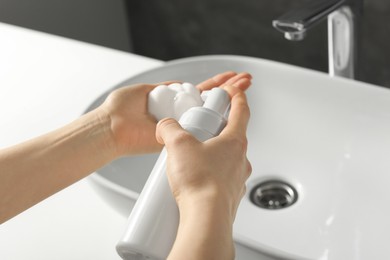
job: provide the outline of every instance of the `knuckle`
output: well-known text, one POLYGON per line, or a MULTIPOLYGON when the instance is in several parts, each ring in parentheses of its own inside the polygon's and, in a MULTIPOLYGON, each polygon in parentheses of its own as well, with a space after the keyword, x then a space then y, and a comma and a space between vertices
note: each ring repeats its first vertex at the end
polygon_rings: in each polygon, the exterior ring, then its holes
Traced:
POLYGON ((247 162, 247 168, 245 177, 248 178, 249 178, 249 177, 251 174, 253 169, 251 164, 249 160, 247 159, 246 158, 247 162))
POLYGON ((182 131, 178 133, 172 138, 172 144, 176 146, 182 145, 186 143, 190 140, 191 136, 188 132, 184 131, 182 131))
POLYGON ((249 106, 247 103, 246 108, 247 106, 246 111, 247 117, 250 118, 251 116, 251 111, 249 106))
POLYGON ((243 138, 242 136, 235 136, 231 138, 230 142, 230 146, 235 150, 242 154, 246 154, 247 149, 248 145, 248 141, 245 135, 243 138))
POLYGON ((243 196, 246 194, 247 188, 245 184, 244 183, 243 190, 243 196))
POLYGON ((171 124, 177 122, 172 118, 163 118, 163 119, 159 121, 159 125, 162 127, 165 127, 171 124))
POLYGON ((170 118, 164 118, 158 122, 156 132, 156 136, 157 140, 161 143, 164 143, 168 142, 172 139, 169 132, 169 127, 177 123, 176 122, 174 119, 170 118))
POLYGON ((245 136, 242 141, 242 145, 244 150, 246 151, 248 147, 248 140, 246 136, 245 136))
POLYGON ((249 117, 250 115, 250 109, 246 99, 246 97, 244 93, 240 93, 236 95, 240 95, 240 98, 237 99, 236 106, 239 111, 240 109, 240 113, 241 113, 249 117))
POLYGON ((242 187, 241 191, 240 198, 241 199, 245 196, 247 189, 246 185, 244 184, 242 187))
POLYGON ((245 102, 240 102, 239 106, 240 110, 240 113, 244 116, 249 118, 250 116, 250 109, 247 103, 245 102))

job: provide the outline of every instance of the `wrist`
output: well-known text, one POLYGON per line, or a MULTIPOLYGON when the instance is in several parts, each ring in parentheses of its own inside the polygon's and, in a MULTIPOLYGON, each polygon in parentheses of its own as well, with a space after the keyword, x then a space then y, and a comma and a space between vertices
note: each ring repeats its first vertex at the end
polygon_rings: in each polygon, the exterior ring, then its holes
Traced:
POLYGON ((231 227, 234 221, 234 217, 232 214, 232 208, 229 202, 225 200, 216 197, 212 197, 206 196, 207 197, 199 196, 194 196, 194 198, 190 198, 182 201, 179 205, 179 210, 182 222, 190 222, 194 219, 198 219, 202 218, 210 224, 216 224, 213 222, 223 219, 223 221, 219 223, 227 227, 231 227))
POLYGON ((97 122, 98 126, 100 129, 98 138, 101 139, 102 145, 104 148, 110 160, 114 160, 122 155, 117 146, 117 145, 114 134, 112 130, 112 119, 109 113, 104 110, 103 108, 99 107, 92 111, 94 115, 95 119, 97 122))
POLYGON ((203 185, 201 189, 197 189, 193 190, 187 188, 180 192, 175 198, 177 202, 179 209, 180 213, 185 212, 189 212, 195 209, 196 210, 204 208, 205 209, 210 209, 211 213, 222 215, 223 213, 224 219, 228 217, 232 225, 234 220, 237 207, 237 203, 232 194, 227 192, 226 188, 222 187, 218 187, 214 185, 210 185, 209 187, 204 187, 207 185, 203 185))
POLYGON ((180 215, 180 222, 176 240, 170 255, 168 259, 182 259, 185 255, 187 259, 234 259, 234 247, 232 231, 233 219, 230 213, 230 207, 227 202, 214 196, 195 196, 191 199, 184 199, 179 207, 180 215))

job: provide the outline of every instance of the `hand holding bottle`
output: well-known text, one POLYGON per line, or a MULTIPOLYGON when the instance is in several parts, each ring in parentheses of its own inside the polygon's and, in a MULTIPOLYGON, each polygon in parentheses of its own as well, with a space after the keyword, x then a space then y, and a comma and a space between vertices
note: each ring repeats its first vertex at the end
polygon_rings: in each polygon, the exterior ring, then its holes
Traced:
MULTIPOLYGON (((173 83, 173 81, 154 84, 139 84, 121 88, 114 91, 110 94, 106 100, 98 109, 101 118, 109 118, 110 131, 112 143, 116 153, 115 156, 118 157, 130 154, 140 154, 161 151, 162 145, 157 142, 155 138, 156 125, 157 121, 149 114, 147 105, 148 95, 157 85, 173 83)), ((216 86, 222 86, 226 84, 235 86, 240 89, 244 90, 248 88, 250 84, 251 76, 247 73, 224 72, 213 77, 203 82, 196 86, 201 91, 210 89, 216 86)))
POLYGON ((227 125, 220 135, 203 143, 198 141, 181 127, 174 119, 164 119, 158 123, 156 135, 159 142, 165 144, 168 154, 167 171, 169 184, 179 207, 180 217, 180 223, 176 241, 169 257, 171 259, 188 259, 189 254, 194 259, 228 259, 235 255, 232 237, 232 226, 239 203, 245 192, 245 183, 251 172, 251 166, 246 156, 247 145, 246 132, 250 112, 245 95, 241 89, 231 86, 223 87, 231 95, 231 110, 227 125), (221 246, 225 250, 217 250, 221 246))

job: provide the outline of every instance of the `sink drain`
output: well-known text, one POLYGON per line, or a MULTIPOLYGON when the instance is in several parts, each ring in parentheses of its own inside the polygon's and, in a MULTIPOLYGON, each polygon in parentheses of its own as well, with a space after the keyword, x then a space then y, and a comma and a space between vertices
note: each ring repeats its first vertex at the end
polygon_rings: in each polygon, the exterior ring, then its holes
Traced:
POLYGON ((262 208, 267 209, 280 209, 288 207, 295 203, 297 201, 298 195, 296 191, 292 186, 285 182, 277 180, 270 180, 261 183, 255 186, 252 190, 250 194, 250 200, 256 205, 262 208))

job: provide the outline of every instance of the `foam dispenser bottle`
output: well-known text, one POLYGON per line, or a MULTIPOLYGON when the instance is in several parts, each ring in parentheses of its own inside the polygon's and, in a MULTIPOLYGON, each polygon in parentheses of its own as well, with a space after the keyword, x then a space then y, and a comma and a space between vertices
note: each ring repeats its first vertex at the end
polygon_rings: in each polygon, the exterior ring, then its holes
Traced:
MULTIPOLYGON (((179 211, 175 200, 171 192, 166 174, 167 154, 165 147, 161 153, 139 197, 129 217, 127 229, 116 247, 118 253, 123 259, 130 260, 153 259, 166 259, 173 245, 177 233, 179 222, 179 211)), ((203 106, 193 107, 186 111, 181 117, 179 122, 182 127, 200 141, 202 142, 218 135, 226 125, 227 121, 225 115, 230 105, 230 98, 227 92, 220 88, 214 88, 208 92, 205 102, 203 106)))

